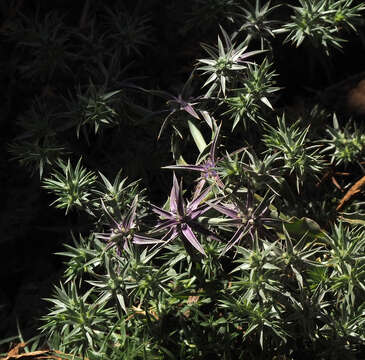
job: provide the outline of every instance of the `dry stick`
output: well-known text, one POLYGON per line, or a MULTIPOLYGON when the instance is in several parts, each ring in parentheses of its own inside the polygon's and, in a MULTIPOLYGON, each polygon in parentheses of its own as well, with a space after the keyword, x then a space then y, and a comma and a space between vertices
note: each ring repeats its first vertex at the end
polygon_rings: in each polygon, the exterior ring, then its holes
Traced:
MULTIPOLYGON (((8 352, 7 358, 0 358, 0 360, 38 360, 42 359, 55 360, 62 360, 66 358, 63 356, 69 356, 74 358, 74 355, 64 353, 60 351, 56 350, 41 350, 25 353, 23 351, 27 343, 19 343, 13 348, 8 352)), ((88 358, 83 357, 83 360, 88 360, 88 358)), ((80 359, 80 357, 76 357, 76 359, 80 359)))
POLYGON ((365 185, 365 176, 364 176, 359 180, 350 188, 342 199, 341 199, 339 204, 336 209, 337 211, 341 210, 345 203, 355 195, 361 191, 362 187, 364 187, 365 185))

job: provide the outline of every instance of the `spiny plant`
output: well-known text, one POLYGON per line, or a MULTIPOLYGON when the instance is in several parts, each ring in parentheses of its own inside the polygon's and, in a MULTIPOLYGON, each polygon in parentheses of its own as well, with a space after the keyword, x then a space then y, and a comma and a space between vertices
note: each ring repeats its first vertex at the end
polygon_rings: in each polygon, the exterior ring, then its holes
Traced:
MULTIPOLYGON (((285 90, 278 86, 280 76, 275 69, 274 40, 299 46, 307 40, 326 49, 339 45, 338 25, 355 27, 363 7, 352 1, 323 1, 299 0, 297 6, 287 6, 279 1, 267 4, 229 1, 226 14, 220 1, 211 2, 205 7, 215 16, 227 15, 227 30, 221 28, 217 47, 203 43, 207 58, 201 58, 179 94, 143 86, 130 86, 136 119, 132 127, 137 133, 146 124, 157 130, 154 134, 156 138, 170 137, 172 159, 166 160, 162 169, 167 185, 158 197, 133 178, 129 181, 118 172, 114 180, 85 156, 74 162, 76 150, 66 161, 61 153, 56 161, 49 161, 41 184, 55 199, 51 205, 86 219, 87 229, 78 235, 72 234, 72 241, 59 254, 66 258, 64 276, 47 299, 50 307, 41 328, 49 347, 61 351, 69 358, 106 359, 300 359, 304 357, 320 359, 360 359, 365 350, 365 256, 364 204, 353 199, 346 211, 356 208, 357 212, 336 212, 336 205, 344 195, 321 181, 330 167, 338 171, 360 165, 363 138, 359 127, 341 126, 347 119, 336 120, 333 127, 315 124, 319 117, 288 119, 278 100, 279 94, 285 90), (142 98, 148 97, 164 98, 161 108, 148 107, 142 98), (240 9, 241 13, 230 21, 231 9, 240 9), (279 5, 290 14, 286 18, 280 17, 279 5)), ((88 151, 103 151, 112 163, 120 154, 108 152, 108 144, 122 117, 116 110, 121 89, 109 89, 106 82, 113 74, 106 74, 98 85, 84 79, 82 90, 75 98, 76 111, 62 112, 62 116, 72 124, 64 132, 74 135, 74 144, 83 144, 79 131, 86 130, 88 151)), ((142 55, 150 25, 145 15, 128 17, 128 11, 105 8, 102 26, 109 54, 142 55)), ((46 117, 44 122, 24 124, 33 138, 48 138, 46 117)), ((125 145, 126 138, 117 138, 119 151, 135 151, 139 145, 128 149, 125 145)), ((102 58, 92 60, 107 73, 102 58)), ((200 0, 187 12, 196 14, 200 0)), ((344 115, 325 114, 324 119, 344 115)), ((128 162, 142 161, 136 156, 128 162)), ((18 159, 28 159, 19 152, 18 159)))
POLYGON ((291 17, 293 21, 284 25, 284 29, 289 32, 285 41, 290 41, 297 46, 301 45, 305 39, 318 49, 323 48, 326 54, 329 55, 329 48, 334 47, 340 49, 345 41, 342 34, 345 30, 356 31, 356 26, 361 20, 361 12, 365 9, 363 4, 357 4, 352 0, 329 1, 327 0, 314 1, 310 0, 299 0, 300 6, 292 6, 295 14, 291 17))

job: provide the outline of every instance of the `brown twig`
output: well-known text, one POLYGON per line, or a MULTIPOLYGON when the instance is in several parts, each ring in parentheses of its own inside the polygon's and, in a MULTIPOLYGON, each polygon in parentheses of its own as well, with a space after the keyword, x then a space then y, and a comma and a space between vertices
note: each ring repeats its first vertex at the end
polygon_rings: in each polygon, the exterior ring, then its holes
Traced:
MULTIPOLYGON (((23 342, 18 344, 9 351, 6 358, 0 358, 0 360, 23 360, 21 359, 28 360, 38 360, 42 359, 46 360, 62 360, 66 358, 63 356, 68 356, 71 358, 79 358, 71 354, 67 354, 57 350, 48 350, 50 349, 43 350, 39 350, 25 353, 24 350, 27 344, 23 342)), ((84 360, 88 360, 88 358, 83 357, 84 360)))
POLYGON ((343 192, 344 191, 338 182, 335 176, 337 175, 344 176, 348 176, 351 174, 347 172, 340 172, 336 171, 334 167, 329 168, 326 172, 322 177, 320 181, 316 184, 316 188, 318 188, 328 179, 330 179, 335 186, 341 191, 343 192))
POLYGON ((340 202, 336 209, 337 211, 341 210, 345 203, 349 200, 355 195, 361 191, 362 187, 364 187, 365 185, 365 176, 364 176, 359 180, 351 187, 340 201, 340 202))

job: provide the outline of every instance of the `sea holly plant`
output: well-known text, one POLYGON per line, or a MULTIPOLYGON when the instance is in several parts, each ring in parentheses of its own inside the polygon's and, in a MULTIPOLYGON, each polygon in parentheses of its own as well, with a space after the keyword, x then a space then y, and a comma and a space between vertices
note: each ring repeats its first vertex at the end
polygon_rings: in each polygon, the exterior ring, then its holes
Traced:
POLYGON ((70 158, 66 163, 60 159, 57 164, 60 170, 54 170, 51 177, 44 179, 44 188, 57 195, 59 197, 51 204, 56 204, 57 208, 65 209, 66 214, 72 209, 77 209, 88 208, 88 204, 92 195, 91 191, 96 179, 96 175, 91 171, 87 171, 81 164, 81 157, 74 168, 71 164, 70 158))
POLYGON ((243 42, 236 46, 231 40, 223 28, 222 33, 224 41, 224 44, 218 35, 218 45, 217 49, 207 44, 202 44, 203 49, 211 56, 207 59, 200 59, 197 61, 201 64, 196 70, 203 71, 203 75, 207 75, 209 76, 203 86, 204 87, 210 85, 209 89, 205 95, 208 98, 215 93, 219 95, 221 92, 225 98, 226 92, 226 85, 230 83, 235 76, 237 74, 247 68, 247 59, 262 52, 258 50, 254 51, 246 52, 248 46, 243 42))
POLYGON ((320 151, 324 153, 326 152, 331 153, 331 163, 338 165, 342 163, 347 164, 359 161, 364 150, 365 142, 365 136, 364 132, 361 128, 357 128, 355 123, 353 131, 351 131, 351 122, 348 122, 342 130, 340 127, 336 116, 334 113, 333 120, 333 126, 326 129, 326 131, 330 138, 324 139, 321 141, 325 147, 320 151))
POLYGON ((140 188, 140 181, 127 182, 128 177, 122 177, 123 169, 120 169, 116 175, 113 182, 111 183, 106 176, 99 172, 99 176, 101 180, 97 182, 94 192, 96 199, 94 206, 95 207, 100 209, 101 206, 109 208, 109 213, 111 210, 111 215, 117 216, 121 215, 121 210, 132 203, 137 196, 140 203, 145 201, 144 190, 140 188))
POLYGON ((302 44, 304 40, 308 40, 317 48, 323 48, 328 56, 329 54, 329 47, 341 49, 342 43, 346 40, 342 37, 341 30, 345 28, 349 30, 356 31, 355 25, 360 21, 361 14, 365 9, 363 4, 355 5, 353 0, 344 0, 334 1, 322 0, 318 1, 308 0, 299 0, 300 6, 291 6, 294 12, 292 16, 292 21, 284 25, 284 29, 289 32, 285 41, 290 41, 294 43, 298 46, 302 44))
POLYGON ((255 191, 269 188, 271 191, 277 195, 279 195, 276 189, 283 181, 282 173, 283 169, 274 165, 276 162, 278 155, 277 153, 271 154, 265 154, 264 159, 259 158, 255 152, 245 149, 240 163, 243 169, 243 173, 245 174, 244 180, 249 188, 255 191), (245 156, 247 159, 245 162, 245 156))
POLYGON ((233 37, 239 36, 241 34, 248 37, 247 38, 249 42, 253 39, 260 38, 261 49, 264 50, 266 45, 270 45, 270 39, 275 38, 275 32, 279 25, 277 20, 270 19, 270 17, 275 10, 282 6, 281 4, 271 5, 271 1, 262 2, 259 0, 251 1, 245 0, 242 5, 237 6, 238 10, 232 14, 234 21, 240 24, 242 24, 233 37))
MULTIPOLYGON (((152 0, 142 7, 125 1, 121 7, 107 8, 98 2, 86 1, 80 18, 65 16, 62 21, 71 23, 68 29, 58 28, 59 34, 68 34, 65 51, 75 50, 77 73, 74 78, 53 83, 58 71, 35 76, 49 81, 46 89, 24 83, 24 108, 36 104, 19 123, 22 128, 17 138, 19 157, 31 165, 38 155, 45 164, 43 186, 54 198, 52 205, 72 216, 70 243, 64 230, 65 248, 57 253, 65 259, 63 276, 53 295, 47 297, 49 308, 43 319, 44 348, 55 350, 54 357, 95 360, 144 359, 239 359, 298 360, 304 358, 323 360, 338 358, 360 360, 365 352, 365 325, 364 204, 359 190, 356 200, 344 192, 362 175, 363 133, 357 117, 343 127, 348 118, 341 113, 335 114, 333 126, 327 123, 334 112, 315 103, 321 99, 308 96, 303 101, 306 112, 291 104, 297 93, 286 88, 285 78, 296 78, 287 65, 288 48, 283 43, 298 45, 314 41, 326 50, 340 42, 347 23, 357 26, 362 7, 356 1, 326 1, 298 0, 289 6, 281 1, 211 0, 206 6, 199 0, 190 3, 174 0, 167 6, 163 23, 155 8, 158 0, 152 0), (194 51, 199 46, 194 36, 180 42, 182 32, 169 32, 172 16, 184 22, 191 10, 212 11, 203 47, 208 59, 194 51), (340 191, 327 186, 328 164, 335 174, 348 174, 340 191), (163 32, 154 32, 163 46, 144 51, 150 40, 153 25, 161 23, 166 27, 163 32), (160 155, 156 168, 143 166, 143 177, 128 171, 130 164, 147 164, 160 155), (198 64, 188 76, 180 60, 187 52, 198 64), (339 213, 338 205, 343 199, 353 203, 357 215, 339 213), (218 46, 210 45, 218 30, 218 19, 225 27, 218 37, 218 46), (179 87, 180 78, 189 78, 180 92, 168 90, 179 87), (55 149, 70 142, 69 155, 55 149), (162 111, 151 95, 166 100, 162 111), (167 169, 177 172, 172 175, 172 187, 167 169), (138 80, 138 85, 131 84, 125 78, 138 80), (162 49, 168 49, 168 61, 164 57, 162 49), (35 92, 39 101, 28 99, 35 92), (175 64, 181 73, 172 74, 175 64), (285 58, 285 66, 280 67, 280 58, 285 58), (40 157, 42 148, 51 149, 40 157), (79 136, 84 131, 87 143, 79 136)), ((293 47, 293 63, 307 74, 307 64, 296 59, 303 56, 293 47)), ((39 43, 28 59, 38 59, 39 43)), ((24 45, 14 45, 8 37, 9 47, 24 50, 24 45)), ((305 86, 295 83, 302 98, 305 86)), ((48 16, 43 19, 47 25, 52 18, 48 16)))
POLYGON ((116 95, 120 93, 120 90, 110 92, 106 92, 103 88, 97 89, 93 83, 90 83, 85 93, 82 93, 80 88, 78 91, 77 100, 71 107, 72 116, 79 120, 76 127, 77 138, 80 136, 80 131, 81 129, 86 139, 88 139, 88 134, 87 130, 88 128, 96 134, 104 127, 112 127, 118 125, 118 119, 119 119, 117 111, 112 107, 117 101, 116 95))
POLYGON ((209 204, 216 210, 229 218, 229 221, 224 222, 224 226, 231 226, 235 231, 231 239, 227 243, 223 253, 229 251, 232 247, 241 243, 241 241, 248 237, 253 241, 257 234, 264 237, 269 234, 268 228, 278 222, 278 220, 271 217, 269 206, 272 202, 274 198, 273 196, 269 197, 268 191, 266 194, 256 206, 253 194, 249 189, 244 195, 240 194, 233 194, 230 198, 231 202, 225 203, 221 202, 217 204, 209 204))
POLYGON ((63 21, 64 16, 54 11, 48 13, 41 20, 40 9, 38 5, 35 14, 30 18, 20 14, 14 27, 9 30, 8 36, 17 41, 17 51, 19 51, 22 59, 19 65, 19 69, 24 79, 38 80, 44 83, 50 82, 53 78, 59 74, 70 74, 71 70, 70 66, 76 59, 75 55, 72 51, 70 42, 71 32, 63 21))
POLYGON ((29 169, 32 175, 37 171, 41 180, 42 176, 43 178, 44 170, 48 168, 52 165, 56 163, 59 158, 67 153, 66 149, 58 144, 54 139, 46 139, 43 141, 39 140, 29 141, 20 141, 9 145, 9 150, 13 155, 13 160, 17 160, 21 165, 29 169))
POLYGON ((196 188, 196 192, 199 193, 206 183, 215 183, 218 187, 224 188, 224 185, 218 175, 217 170, 218 160, 216 157, 217 139, 218 141, 221 125, 216 128, 214 137, 209 148, 209 153, 204 155, 204 150, 200 155, 196 165, 170 165, 163 168, 170 169, 177 169, 195 171, 200 172, 200 176, 198 179, 198 183, 196 188))
POLYGON ((229 96, 223 101, 227 104, 228 108, 227 114, 230 114, 233 121, 232 131, 236 127, 238 123, 242 121, 245 128, 248 127, 247 120, 256 123, 264 123, 267 114, 267 110, 273 110, 273 107, 269 99, 273 97, 273 93, 279 91, 279 87, 274 86, 275 82, 273 78, 278 75, 273 71, 269 70, 272 66, 266 58, 260 65, 254 64, 248 64, 246 74, 242 79, 242 87, 236 89, 232 89, 232 96, 229 96))
POLYGON ((200 203, 207 197, 211 190, 209 187, 200 193, 195 195, 191 202, 186 203, 183 197, 181 185, 174 174, 173 179, 173 184, 170 195, 170 199, 169 210, 168 210, 152 205, 152 211, 159 215, 161 219, 154 229, 156 231, 167 230, 167 232, 162 239, 164 246, 175 239, 180 237, 184 244, 188 252, 191 252, 189 246, 192 246, 202 254, 205 255, 204 249, 198 240, 194 232, 208 236, 217 240, 217 237, 212 232, 202 226, 198 221, 198 217, 204 214, 211 207, 205 204, 200 203))
POLYGON ((106 6, 104 7, 105 15, 104 19, 107 30, 106 33, 106 41, 110 42, 112 49, 117 49, 120 56, 125 55, 129 57, 132 53, 136 53, 137 55, 142 56, 142 48, 149 46, 151 46, 151 37, 149 35, 152 29, 149 16, 146 14, 140 14, 140 6, 137 5, 132 13, 124 6, 118 6, 118 5, 113 8, 106 6))
POLYGON ((83 356, 85 355, 88 349, 94 349, 97 343, 100 332, 103 328, 102 319, 111 318, 113 311, 111 308, 105 308, 105 305, 100 306, 92 301, 92 296, 93 288, 82 295, 79 295, 77 287, 73 281, 65 287, 61 283, 60 287, 55 287, 55 291, 56 297, 48 300, 54 304, 54 311, 44 318, 48 320, 43 329, 49 331, 49 334, 53 334, 61 328, 60 334, 63 338, 64 342, 70 346, 74 346, 75 352, 83 356))
POLYGON ((318 145, 308 146, 307 135, 310 128, 301 129, 298 122, 287 127, 285 117, 284 115, 277 118, 277 128, 267 124, 267 130, 263 140, 268 148, 268 152, 273 153, 274 149, 279 155, 278 160, 283 161, 283 168, 286 169, 289 174, 295 175, 297 192, 300 193, 300 185, 302 185, 305 177, 312 176, 319 173, 323 168, 323 158, 319 153, 319 149, 318 145))
MULTIPOLYGON (((200 117, 195 107, 202 99, 199 97, 195 98, 191 95, 192 89, 192 81, 195 75, 194 71, 193 71, 183 86, 180 92, 176 95, 170 93, 166 91, 156 90, 152 90, 140 89, 154 95, 158 96, 166 100, 166 104, 169 106, 169 110, 165 111, 169 113, 165 118, 161 126, 158 137, 159 139, 169 120, 177 113, 181 111, 186 112, 194 118, 200 121, 200 117)), ((180 134, 178 130, 176 131, 180 134)))
POLYGON ((100 233, 95 236, 99 239, 107 242, 106 251, 112 247, 116 247, 118 255, 122 253, 120 251, 128 249, 129 245, 133 243, 145 245, 150 244, 156 244, 160 242, 159 240, 155 239, 135 233, 137 227, 136 218, 136 213, 138 202, 138 195, 136 195, 129 209, 122 219, 118 221, 112 216, 105 205, 102 200, 102 207, 104 211, 110 218, 113 223, 113 227, 109 233, 100 233))
POLYGON ((23 131, 16 137, 13 143, 9 145, 9 150, 13 156, 13 159, 28 168, 33 174, 35 169, 39 171, 39 177, 41 178, 50 165, 55 164, 59 158, 67 153, 65 146, 61 144, 57 136, 58 132, 60 131, 60 127, 57 121, 58 116, 57 111, 51 110, 47 105, 44 100, 40 98, 36 98, 30 108, 18 117, 17 122, 19 126, 23 131))
POLYGON ((101 264, 99 253, 100 249, 104 248, 103 244, 97 240, 93 234, 86 238, 80 234, 78 241, 73 234, 71 234, 73 241, 73 247, 69 244, 65 244, 65 250, 56 254, 66 257, 69 260, 66 262, 67 266, 64 274, 65 280, 65 284, 74 280, 78 280, 78 285, 80 286, 82 281, 86 274, 91 273, 95 268, 101 264))

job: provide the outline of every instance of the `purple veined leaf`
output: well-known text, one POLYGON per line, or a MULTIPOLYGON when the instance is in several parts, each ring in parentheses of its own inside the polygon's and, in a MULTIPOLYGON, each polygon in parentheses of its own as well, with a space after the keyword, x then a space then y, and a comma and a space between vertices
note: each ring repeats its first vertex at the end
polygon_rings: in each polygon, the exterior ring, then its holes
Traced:
POLYGON ((210 209, 210 207, 206 205, 203 205, 197 208, 197 209, 190 212, 189 213, 191 219, 194 220, 198 218, 204 214, 204 213, 210 209))
POLYGON ((179 234, 176 228, 175 227, 170 230, 170 231, 166 233, 161 240, 164 245, 165 245, 170 242, 174 240, 179 234))
POLYGON ((181 94, 179 94, 178 97, 174 96, 171 96, 171 99, 166 102, 168 105, 173 106, 172 112, 173 111, 177 111, 181 110, 185 111, 191 115, 199 120, 201 120, 200 119, 197 113, 194 109, 193 106, 197 104, 197 102, 192 102, 197 99, 191 99, 192 101, 185 100, 183 99, 181 94))
POLYGON ((104 251, 106 252, 107 251, 113 247, 115 247, 117 244, 116 243, 111 241, 112 242, 109 242, 106 246, 104 251))
POLYGON ((175 174, 173 176, 173 186, 171 191, 170 200, 170 205, 171 211, 177 214, 178 216, 183 217, 185 214, 185 204, 182 195, 181 187, 179 184, 175 174))
POLYGON ((181 226, 181 231, 185 239, 196 249, 201 253, 204 255, 206 255, 206 254, 203 248, 197 239, 191 228, 190 229, 189 225, 183 224, 185 225, 181 226))
POLYGON ((196 186, 194 193, 193 198, 196 198, 201 192, 206 182, 206 178, 200 178, 200 180, 199 180, 197 185, 196 186))
POLYGON ((161 240, 161 243, 157 243, 153 246, 151 250, 153 250, 157 252, 159 251, 171 242, 177 238, 179 234, 178 233, 177 229, 175 227, 169 231, 165 234, 161 240))
POLYGON ((179 187, 177 179, 174 172, 173 177, 173 185, 171 189, 170 196, 170 211, 173 213, 177 214, 178 212, 177 207, 178 209, 178 205, 179 193, 179 187))
MULTIPOLYGON (((118 255, 121 255, 121 248, 126 251, 129 249, 130 243, 134 243, 140 245, 155 245, 161 242, 161 240, 150 237, 140 234, 135 234, 134 232, 136 217, 136 212, 138 200, 138 195, 136 195, 134 199, 130 208, 125 216, 119 224, 108 211, 103 201, 102 200, 102 205, 104 209, 108 215, 113 221, 117 228, 112 229, 110 233, 105 233, 97 234, 97 238, 107 242, 107 244, 104 251, 108 251, 110 248, 115 247, 118 255)), ((169 213, 166 214, 170 215, 169 213)))
POLYGON ((206 197, 211 190, 211 186, 193 198, 193 200, 186 205, 182 195, 182 190, 174 173, 173 180, 173 184, 170 197, 170 207, 169 211, 157 207, 152 204, 152 210, 156 213, 164 218, 154 227, 154 231, 168 230, 161 240, 162 242, 158 247, 163 247, 169 242, 175 239, 179 235, 188 242, 201 253, 205 255, 204 249, 203 248, 195 236, 194 231, 215 238, 214 234, 200 225, 197 219, 200 216, 210 208, 205 204, 201 204, 202 200, 206 197))
POLYGON ((248 231, 248 227, 247 225, 244 227, 242 226, 239 228, 237 230, 230 240, 227 244, 222 253, 223 254, 225 254, 227 252, 246 235, 248 231))
POLYGON ((278 220, 267 216, 266 213, 268 212, 270 203, 274 200, 274 196, 268 197, 269 192, 267 192, 258 205, 255 207, 254 194, 250 191, 245 195, 247 199, 243 200, 234 195, 232 201, 233 199, 234 204, 220 204, 208 203, 212 208, 233 220, 223 223, 228 226, 235 226, 237 229, 235 233, 226 246, 224 252, 226 252, 241 241, 243 237, 247 237, 248 234, 254 240, 254 235, 259 234, 262 236, 270 236, 270 234, 265 227, 265 225, 269 226, 278 220), (233 210, 232 206, 236 207, 233 210))
POLYGON ((208 187, 206 190, 197 197, 195 198, 193 198, 192 202, 189 203, 187 207, 188 207, 189 211, 193 211, 197 209, 203 199, 208 195, 211 190, 211 187, 208 187))
POLYGON ((157 224, 154 228, 157 231, 162 230, 166 228, 170 228, 172 226, 178 225, 179 223, 180 222, 176 219, 173 218, 165 220, 162 222, 157 224))
POLYGON ((190 93, 192 80, 194 76, 194 70, 190 75, 188 79, 183 86, 183 87, 178 95, 171 94, 165 91, 155 90, 150 90, 139 88, 141 90, 150 94, 158 96, 166 100, 166 104, 170 106, 170 109, 166 111, 169 113, 164 120, 158 135, 158 140, 162 133, 165 128, 168 121, 171 117, 174 114, 178 111, 184 111, 196 119, 200 120, 199 114, 194 108, 195 104, 196 106, 202 98, 201 96, 197 97, 193 97, 188 93, 190 93))
POLYGON ((190 115, 199 120, 200 120, 200 117, 199 116, 192 106, 193 105, 195 104, 186 103, 182 105, 182 109, 189 113, 190 115))
POLYGON ((132 228, 135 221, 136 216, 136 212, 138 199, 138 195, 136 195, 134 199, 130 209, 124 219, 122 223, 125 230, 128 231, 132 228))
POLYGON ((209 202, 209 205, 216 210, 224 215, 225 215, 237 221, 237 223, 240 223, 241 221, 238 217, 238 211, 232 209, 226 206, 222 205, 216 204, 209 202))
MULTIPOLYGON (((156 206, 152 204, 151 203, 152 211, 154 212, 160 216, 164 218, 171 219, 172 217, 172 213, 156 206)), ((170 198, 170 203, 171 201, 171 196, 170 198)))

